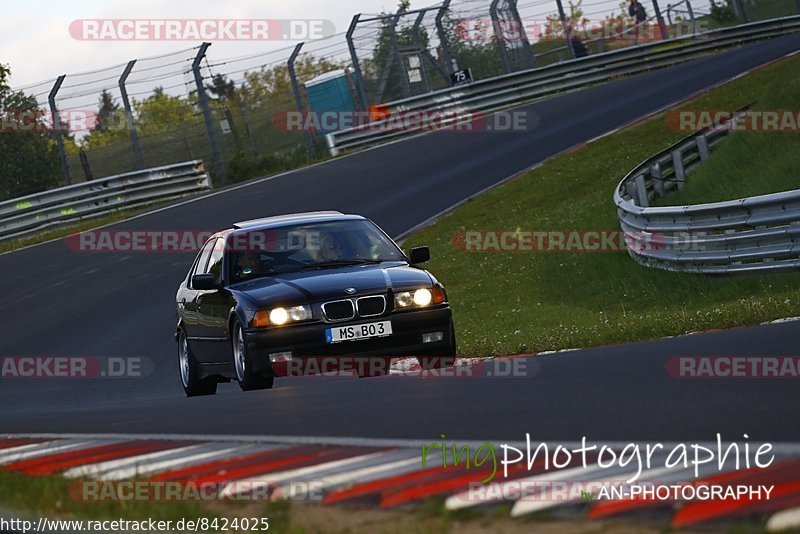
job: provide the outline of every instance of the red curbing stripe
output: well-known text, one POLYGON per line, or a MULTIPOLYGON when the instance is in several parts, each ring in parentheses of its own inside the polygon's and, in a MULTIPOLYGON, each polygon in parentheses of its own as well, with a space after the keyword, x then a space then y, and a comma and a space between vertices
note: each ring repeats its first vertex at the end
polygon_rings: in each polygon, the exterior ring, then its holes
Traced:
POLYGON ((151 442, 133 441, 130 442, 111 444, 29 459, 6 465, 4 469, 19 471, 29 475, 46 475, 66 470, 70 468, 90 464, 164 450, 193 444, 193 442, 151 442))
POLYGON ((664 501, 646 498, 637 496, 635 499, 613 500, 600 502, 593 506, 587 513, 587 518, 592 519, 599 519, 635 510, 650 508, 665 508, 674 506, 671 501, 664 501))
MULTIPOLYGON (((465 468, 459 471, 455 471, 448 476, 440 476, 429 483, 400 489, 392 488, 382 492, 380 507, 385 508, 391 507, 438 494, 449 492, 462 491, 469 488, 470 483, 481 482, 491 471, 487 470, 479 471, 470 471, 465 468)), ((538 461, 529 469, 526 463, 512 465, 508 470, 508 475, 497 481, 501 484, 506 481, 533 476, 544 472, 543 461, 538 461)), ((578 464, 574 461, 563 468, 567 468, 578 464)), ((445 473, 440 467, 439 472, 445 473)))
POLYGON ((199 484, 207 484, 227 482, 284 471, 288 469, 295 469, 347 458, 371 452, 377 452, 384 449, 357 447, 341 447, 328 449, 319 453, 314 453, 298 456, 295 452, 282 458, 270 461, 257 463, 250 466, 233 469, 222 470, 205 476, 194 477, 191 479, 199 484))
POLYGON ((444 479, 440 478, 422 486, 411 487, 397 491, 389 490, 382 492, 380 506, 382 508, 387 508, 397 506, 412 501, 417 500, 440 493, 460 489, 468 486, 470 482, 478 482, 486 478, 491 472, 490 470, 474 471, 469 472, 464 468, 464 474, 457 476, 444 479))
POLYGON ((261 465, 265 463, 290 458, 303 458, 324 453, 328 448, 317 446, 304 446, 269 450, 245 455, 240 457, 223 459, 164 472, 157 474, 150 478, 151 481, 187 481, 217 474, 228 473, 240 469, 261 465))
MULTIPOLYGON (((791 476, 800 469, 800 459, 790 459, 775 464, 766 469, 758 469, 754 468, 746 471, 734 471, 723 473, 700 479, 695 483, 700 484, 721 484, 725 485, 745 483, 761 476, 776 474, 776 477, 785 476, 791 476)), ((630 499, 599 502, 588 511, 587 518, 598 519, 631 511, 649 508, 665 508, 674 506, 673 501, 666 501, 639 497, 635 499, 630 499)), ((775 481, 780 482, 783 478, 775 481)))
POLYGON ((742 516, 747 516, 755 514, 770 513, 800 507, 800 492, 796 492, 787 494, 777 498, 772 497, 767 501, 758 501, 754 502, 752 507, 748 507, 733 515, 742 516))
MULTIPOLYGON (((415 487, 421 487, 430 482, 431 484, 455 478, 461 479, 465 477, 466 469, 462 467, 456 468, 455 466, 450 468, 437 467, 372 481, 328 493, 323 499, 323 504, 331 504, 349 500, 365 498, 373 494, 381 494, 381 496, 395 492, 409 490, 415 487)), ((532 476, 541 472, 542 463, 539 462, 529 470, 526 464, 515 464, 508 468, 508 476, 499 482, 532 476)), ((468 477, 480 481, 484 479, 485 475, 468 477)))
POLYGON ((378 493, 387 488, 404 486, 419 481, 430 479, 442 474, 442 468, 432 468, 421 471, 416 471, 355 485, 348 488, 331 492, 325 495, 323 499, 323 504, 331 504, 366 496, 372 494, 378 493))
MULTIPOLYGON (((740 500, 707 501, 688 504, 676 512, 670 524, 674 527, 682 527, 718 518, 727 515, 747 515, 751 508, 756 508, 764 502, 757 500, 753 500, 748 497, 740 500)), ((800 480, 776 485, 770 497, 780 499, 800 494, 800 480)))
POLYGON ((420 471, 414 471, 391 477, 374 480, 339 490, 328 493, 322 500, 322 504, 330 504, 355 499, 369 495, 379 493, 388 488, 396 488, 406 486, 418 482, 441 477, 442 469, 437 467, 420 471))

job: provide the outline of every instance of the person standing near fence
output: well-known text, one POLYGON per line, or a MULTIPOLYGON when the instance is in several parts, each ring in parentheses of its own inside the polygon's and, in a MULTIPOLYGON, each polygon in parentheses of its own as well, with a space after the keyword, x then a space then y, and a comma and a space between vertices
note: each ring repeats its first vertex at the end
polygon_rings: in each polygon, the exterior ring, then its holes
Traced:
POLYGON ((630 0, 628 11, 630 17, 635 18, 637 25, 644 23, 647 19, 647 15, 646 10, 642 4, 637 0, 630 0))
POLYGON ((642 29, 641 26, 647 21, 647 14, 643 5, 637 0, 630 0, 628 11, 629 16, 635 19, 636 23, 634 30, 634 43, 638 43, 638 38, 642 29))

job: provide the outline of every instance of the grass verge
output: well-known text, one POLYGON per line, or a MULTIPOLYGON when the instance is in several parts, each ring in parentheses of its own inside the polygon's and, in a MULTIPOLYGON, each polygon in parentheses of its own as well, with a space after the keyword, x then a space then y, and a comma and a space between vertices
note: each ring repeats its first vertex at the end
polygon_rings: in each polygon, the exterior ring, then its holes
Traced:
MULTIPOLYGON (((800 275, 788 274, 757 277, 708 277, 658 271, 639 266, 623 252, 585 253, 466 252, 453 246, 453 236, 465 230, 501 231, 616 230, 620 228, 611 194, 623 176, 642 161, 685 136, 668 128, 663 114, 628 129, 551 159, 537 168, 462 205, 448 216, 408 238, 405 246, 428 244, 433 251, 429 269, 446 285, 454 313, 461 355, 486 356, 590 346, 647 339, 706 329, 754 324, 777 318, 800 315, 800 275)), ((765 89, 797 77, 800 57, 772 65, 683 104, 680 109, 736 110, 755 100, 763 99, 765 89)))
POLYGON ((751 111, 791 111, 783 118, 795 117, 792 121, 785 122, 786 126, 796 125, 794 130, 766 132, 738 132, 725 141, 713 154, 712 158, 691 174, 683 190, 660 199, 657 205, 678 205, 720 201, 790 190, 798 188, 798 171, 800 167, 800 131, 796 128, 800 111, 800 60, 787 62, 766 84, 752 107, 751 111))

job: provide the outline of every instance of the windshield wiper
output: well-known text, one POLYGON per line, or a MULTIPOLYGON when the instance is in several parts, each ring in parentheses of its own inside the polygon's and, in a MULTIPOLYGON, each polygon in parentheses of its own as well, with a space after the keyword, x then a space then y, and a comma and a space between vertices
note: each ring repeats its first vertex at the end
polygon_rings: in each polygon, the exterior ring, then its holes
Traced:
POLYGON ((369 264, 376 264, 381 263, 386 260, 377 259, 375 260, 367 259, 343 259, 339 260, 333 260, 305 265, 301 268, 302 270, 332 267, 356 265, 369 264))

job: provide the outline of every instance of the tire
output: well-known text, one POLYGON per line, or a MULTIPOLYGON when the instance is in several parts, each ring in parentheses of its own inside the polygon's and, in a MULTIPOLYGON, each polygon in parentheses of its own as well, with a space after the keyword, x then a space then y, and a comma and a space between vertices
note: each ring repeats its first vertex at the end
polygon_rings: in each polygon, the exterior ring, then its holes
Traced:
POLYGON ((441 369, 446 367, 450 367, 454 366, 457 358, 456 355, 456 343, 454 325, 451 322, 449 336, 449 343, 447 347, 441 350, 439 354, 428 356, 418 356, 417 359, 419 364, 423 370, 441 369))
POLYGON ((178 359, 180 379, 184 390, 187 397, 211 395, 215 394, 217 389, 217 381, 215 377, 200 378, 200 374, 199 365, 196 360, 189 347, 187 338, 183 330, 180 329, 178 339, 178 359))
POLYGON ((240 323, 237 319, 233 324, 231 331, 232 354, 237 382, 243 391, 248 391, 264 389, 269 389, 273 387, 274 375, 258 375, 253 372, 252 366, 245 341, 245 335, 240 323))

